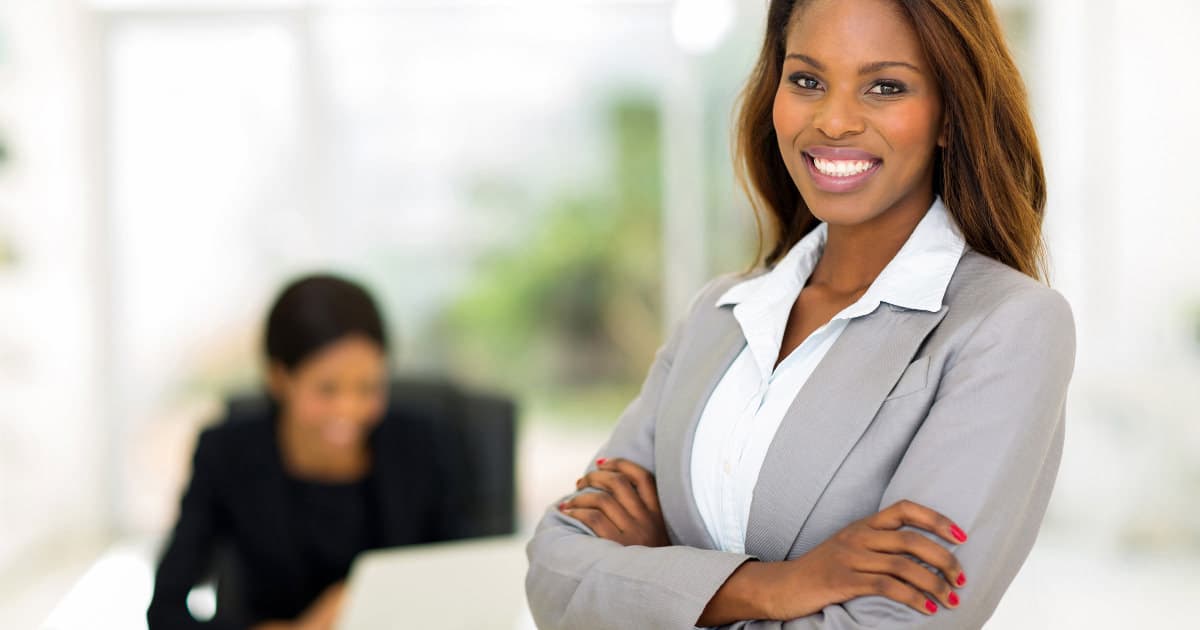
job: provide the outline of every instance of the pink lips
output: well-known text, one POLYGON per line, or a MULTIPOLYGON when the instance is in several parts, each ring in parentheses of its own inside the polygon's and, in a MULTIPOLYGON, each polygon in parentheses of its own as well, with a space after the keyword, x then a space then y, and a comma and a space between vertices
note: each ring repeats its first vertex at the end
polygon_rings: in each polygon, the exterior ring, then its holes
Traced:
POLYGON ((874 155, 858 149, 843 147, 812 146, 803 152, 803 156, 811 177, 819 190, 831 193, 847 193, 856 191, 864 187, 869 180, 881 168, 882 160, 874 155), (837 176, 827 175, 819 171, 813 162, 813 158, 819 158, 825 160, 848 161, 867 161, 872 162, 872 166, 863 172, 852 176, 837 176))

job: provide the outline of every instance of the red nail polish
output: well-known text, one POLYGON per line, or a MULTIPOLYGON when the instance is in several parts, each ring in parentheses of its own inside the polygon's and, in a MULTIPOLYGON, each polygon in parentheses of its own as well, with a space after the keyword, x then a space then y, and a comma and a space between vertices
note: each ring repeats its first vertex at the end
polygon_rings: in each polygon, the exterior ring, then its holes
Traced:
POLYGON ((603 465, 607 460, 607 458, 601 458, 596 461, 597 466, 603 465))
POLYGON ((957 585, 961 587, 965 584, 966 580, 965 574, 960 574, 957 579, 956 581, 957 585))
POLYGON ((955 539, 956 539, 960 542, 965 542, 967 539, 967 535, 957 524, 951 525, 950 530, 955 539))
POLYGON ((558 505, 558 509, 561 511, 564 510, 565 506, 566 506, 566 502, 563 502, 558 505))
POLYGON ((925 608, 931 613, 936 613, 938 608, 936 604, 931 600, 926 599, 925 608))
POLYGON ((951 592, 948 597, 949 603, 953 606, 959 606, 959 598, 955 592, 951 592))

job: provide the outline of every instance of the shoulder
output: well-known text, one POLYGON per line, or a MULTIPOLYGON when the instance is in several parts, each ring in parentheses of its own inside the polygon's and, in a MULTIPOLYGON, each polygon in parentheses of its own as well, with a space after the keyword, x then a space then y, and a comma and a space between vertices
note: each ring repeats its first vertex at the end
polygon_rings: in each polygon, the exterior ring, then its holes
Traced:
POLYGON ((405 408, 394 401, 377 427, 372 431, 371 440, 374 449, 398 456, 403 454, 432 455, 440 448, 449 430, 432 415, 423 411, 405 408))
POLYGON ((764 270, 757 268, 749 272, 735 272, 725 273, 712 278, 693 294, 689 304, 681 316, 673 324, 663 349, 668 356, 673 356, 679 348, 699 340, 710 338, 712 334, 723 326, 736 325, 731 314, 731 309, 721 309, 717 304, 722 295, 735 285, 761 274, 764 270))
POLYGON ((202 430, 197 439, 194 455, 194 474, 204 474, 210 476, 224 476, 229 473, 238 476, 259 474, 262 468, 272 465, 275 445, 274 441, 273 418, 267 415, 234 419, 222 418, 219 422, 202 430))
POLYGON ((237 450, 260 449, 264 443, 269 443, 273 438, 273 419, 268 413, 251 417, 224 418, 201 431, 199 441, 230 454, 237 450))
POLYGON ((1000 344, 1015 348, 1012 340, 1019 339, 1021 348, 1033 343, 1054 351, 1061 356, 1073 358, 1075 349, 1075 322, 1072 308, 1066 298, 1059 291, 1004 264, 968 248, 964 253, 947 289, 945 302, 949 309, 942 326, 951 329, 961 344, 988 347, 1000 344))
POLYGON ((986 319, 995 319, 994 315, 1035 314, 1047 317, 1053 323, 1059 325, 1073 321, 1073 312, 1067 299, 1057 290, 1030 277, 1002 263, 968 248, 963 255, 947 289, 945 301, 952 313, 965 314, 980 322, 986 319))
POLYGON ((369 440, 373 454, 375 481, 385 488, 407 487, 415 476, 424 476, 430 482, 405 491, 405 497, 428 496, 430 489, 441 486, 445 481, 441 477, 445 468, 463 465, 464 457, 460 438, 448 426, 448 421, 419 410, 406 409, 394 403, 385 416, 371 433, 369 440))
POLYGON ((768 269, 757 267, 749 271, 724 273, 710 279, 698 290, 694 293, 686 312, 686 318, 690 320, 716 312, 720 310, 717 303, 724 294, 735 286, 765 273, 768 269))

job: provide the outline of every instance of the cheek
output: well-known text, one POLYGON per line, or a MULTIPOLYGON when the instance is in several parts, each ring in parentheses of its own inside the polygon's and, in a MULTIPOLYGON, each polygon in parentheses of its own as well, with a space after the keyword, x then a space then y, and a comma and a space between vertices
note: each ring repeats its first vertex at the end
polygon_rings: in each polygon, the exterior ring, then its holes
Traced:
POLYGON ((386 411, 387 403, 386 397, 378 396, 372 396, 367 398, 363 405, 363 413, 358 421, 365 426, 373 426, 379 422, 386 411))
POLYGON ((772 112, 774 127, 780 147, 784 152, 785 160, 790 158, 787 149, 791 146, 795 137, 802 127, 803 111, 783 93, 779 91, 775 99, 772 112))
POLYGON ((881 126, 885 129, 884 133, 895 150, 904 154, 908 161, 923 163, 931 159, 935 149, 939 132, 939 111, 925 103, 915 103, 909 107, 897 108, 881 121, 881 126))
POLYGON ((291 403, 291 415, 298 422, 307 426, 317 426, 323 423, 332 411, 332 406, 326 398, 318 394, 310 393, 294 397, 291 403))
POLYGON ((796 186, 802 186, 802 173, 805 168, 800 155, 795 146, 796 139, 806 127, 806 121, 811 119, 801 104, 781 91, 775 99, 773 110, 773 120, 779 151, 784 165, 796 186))

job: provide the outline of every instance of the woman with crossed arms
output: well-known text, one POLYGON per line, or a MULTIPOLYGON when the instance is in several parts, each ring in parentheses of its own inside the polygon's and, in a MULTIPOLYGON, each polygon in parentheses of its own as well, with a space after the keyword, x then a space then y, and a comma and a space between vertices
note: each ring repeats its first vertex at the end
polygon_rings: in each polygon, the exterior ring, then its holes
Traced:
POLYGON ((747 274, 720 276, 701 290, 658 353, 641 390, 570 496, 548 510, 528 546, 527 596, 541 629, 732 627, 745 629, 978 628, 987 620, 1035 542, 1061 458, 1067 389, 1075 361, 1073 313, 1063 296, 1043 283, 1045 179, 1023 85, 988 0, 771 0, 761 55, 742 96, 736 139, 740 171, 760 215, 762 264, 747 274))

